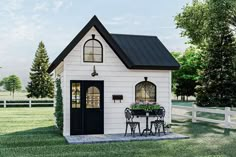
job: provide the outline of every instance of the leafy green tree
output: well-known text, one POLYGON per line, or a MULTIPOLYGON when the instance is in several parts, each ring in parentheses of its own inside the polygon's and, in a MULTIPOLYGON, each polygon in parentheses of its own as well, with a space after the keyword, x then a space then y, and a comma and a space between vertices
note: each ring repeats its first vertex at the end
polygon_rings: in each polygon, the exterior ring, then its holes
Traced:
POLYGON ((1 80, 0 85, 0 86, 4 86, 3 87, 6 91, 10 91, 10 95, 11 95, 11 91, 9 82, 8 81, 8 77, 5 77, 1 80))
POLYGON ((26 88, 29 94, 27 95, 28 97, 43 98, 48 97, 53 98, 54 94, 54 84, 51 76, 47 71, 47 70, 49 66, 49 58, 47 54, 45 46, 42 41, 41 41, 36 52, 35 56, 31 69, 30 76, 30 80, 31 80, 28 84, 27 88, 26 88))
POLYGON ((174 86, 175 86, 173 90, 177 97, 177 99, 179 95, 183 100, 186 95, 187 99, 188 99, 189 96, 194 96, 195 94, 195 88, 197 84, 197 79, 198 81, 199 76, 198 74, 202 67, 201 56, 200 50, 194 47, 190 47, 182 54, 180 53, 172 55, 178 60, 178 61, 181 65, 180 69, 174 72, 173 73, 173 78, 174 86))
POLYGON ((2 85, 4 89, 10 92, 10 96, 11 94, 11 92, 14 99, 14 97, 15 91, 17 91, 21 90, 22 86, 21 88, 21 83, 20 78, 15 75, 11 75, 8 77, 3 78, 3 79, 0 84, 1 85, 2 85))
POLYGON ((58 77, 58 79, 56 79, 56 103, 55 112, 54 114, 56 118, 56 123, 58 128, 62 131, 63 129, 63 101, 62 92, 61 85, 61 81, 58 77))
POLYGON ((183 12, 176 16, 176 21, 177 27, 182 29, 182 35, 187 36, 190 40, 189 42, 199 47, 204 52, 203 70, 199 76, 198 82, 200 85, 197 89, 197 104, 205 106, 228 106, 235 105, 236 101, 235 100, 235 88, 235 68, 233 65, 233 59, 235 56, 236 49, 235 48, 235 37, 234 32, 236 24, 234 19, 236 19, 236 0, 212 0, 200 1, 195 0, 192 5, 188 5, 184 8, 183 12))
MULTIPOLYGON (((176 87, 177 85, 177 83, 178 73, 179 75, 178 71, 173 71, 172 74, 172 90, 175 94, 177 96, 177 100, 180 95, 181 97, 181 92, 178 87, 178 90, 176 87)), ((174 58, 181 64, 180 61, 181 61, 182 53, 180 52, 173 52, 171 53, 174 58)))
POLYGON ((188 4, 184 7, 183 12, 179 13, 175 18, 177 28, 180 28, 182 30, 181 35, 185 37, 188 37, 190 45, 191 44, 196 45, 201 48, 206 46, 206 38, 208 38, 209 33, 207 29, 207 24, 209 20, 208 6, 207 5, 205 2, 193 1, 193 4, 191 5, 188 4))

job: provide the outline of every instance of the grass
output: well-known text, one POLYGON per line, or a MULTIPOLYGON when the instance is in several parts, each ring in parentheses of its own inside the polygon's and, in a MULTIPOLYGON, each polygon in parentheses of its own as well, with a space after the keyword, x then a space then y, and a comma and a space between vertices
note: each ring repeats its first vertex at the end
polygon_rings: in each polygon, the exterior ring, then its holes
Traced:
POLYGON ((188 157, 201 156, 234 157, 236 153, 235 144, 236 146, 236 131, 232 130, 229 132, 217 126, 211 124, 199 123, 193 124, 188 121, 174 121, 173 128, 174 132, 188 135, 192 138, 186 140, 166 141, 151 141, 115 143, 96 144, 76 145, 70 145, 66 143, 64 138, 60 134, 58 130, 54 126, 53 115, 54 109, 50 107, 46 108, 0 108, 0 157, 29 157, 38 156, 47 157, 82 156, 92 156, 101 157, 106 156, 110 157, 115 156, 115 157, 124 156, 135 156, 139 157, 146 156, 150 157, 154 156, 167 157, 188 157))
MULTIPOLYGON (((14 100, 23 100, 27 99, 27 92, 15 92, 14 96, 14 100)), ((0 100, 12 100, 13 98, 13 96, 9 94, 11 93, 7 91, 1 91, 0 94, 0 100)))
MULTIPOLYGON (((20 91, 21 92, 16 91, 14 95, 14 99, 12 93, 11 96, 9 91, 0 91, 0 100, 28 100, 29 98, 27 98, 27 94, 29 94, 25 91, 26 92, 20 91)), ((41 98, 43 99, 39 99, 42 100, 46 100, 51 98, 41 98)), ((35 98, 30 98, 32 99, 33 99, 35 98)), ((36 98, 35 100, 37 100, 36 98)))
POLYGON ((172 101, 172 105, 182 106, 191 107, 192 107, 193 103, 193 101, 184 101, 186 102, 180 101, 172 101))

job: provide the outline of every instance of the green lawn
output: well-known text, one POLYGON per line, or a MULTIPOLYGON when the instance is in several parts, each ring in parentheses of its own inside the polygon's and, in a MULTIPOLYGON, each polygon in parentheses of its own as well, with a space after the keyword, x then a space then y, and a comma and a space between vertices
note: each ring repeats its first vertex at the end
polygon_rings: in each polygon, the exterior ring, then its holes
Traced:
POLYGON ((235 157, 236 151, 235 147, 236 143, 236 131, 234 130, 224 133, 224 129, 221 128, 214 125, 201 123, 197 124, 193 124, 187 121, 175 121, 173 128, 174 132, 191 136, 192 139, 171 141, 156 141, 116 143, 97 144, 77 145, 67 145, 64 139, 54 127, 53 114, 54 109, 50 107, 47 108, 0 108, 0 157, 6 157, 10 156, 23 157, 41 156, 45 157, 70 156, 94 156, 98 157, 109 156, 107 157, 113 156, 117 157, 122 156, 137 156, 139 157, 144 156, 183 157, 201 156, 220 157, 235 157))
POLYGON ((193 101, 184 101, 186 102, 181 101, 177 101, 173 100, 172 102, 172 106, 173 105, 181 106, 192 107, 193 101))
MULTIPOLYGON (((5 91, 3 92, 2 90, 0 93, 0 100, 9 100, 13 99, 13 96, 9 94, 11 93, 7 91, 5 91)), ((15 100, 22 100, 27 99, 27 92, 15 92, 14 97, 15 100)))
MULTIPOLYGON (((9 93, 11 92, 6 91, 0 91, 0 100, 28 100, 29 98, 27 98, 27 94, 29 93, 21 91, 20 92, 16 91, 14 95, 14 99, 13 96, 13 95, 9 93)), ((42 98, 42 100, 46 100, 51 98, 42 98)), ((30 98, 32 99, 37 99, 35 98, 30 98)))

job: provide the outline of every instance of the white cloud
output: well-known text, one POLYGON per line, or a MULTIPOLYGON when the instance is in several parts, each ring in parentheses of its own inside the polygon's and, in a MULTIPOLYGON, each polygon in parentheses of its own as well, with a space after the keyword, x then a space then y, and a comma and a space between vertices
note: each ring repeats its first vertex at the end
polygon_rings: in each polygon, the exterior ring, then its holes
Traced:
POLYGON ((125 20, 126 17, 122 16, 124 17, 120 16, 118 17, 113 17, 112 20, 115 21, 121 21, 125 20))
POLYGON ((49 9, 49 5, 48 1, 46 2, 45 0, 44 2, 40 2, 36 3, 36 4, 33 9, 35 11, 48 11, 49 9))
POLYGON ((31 10, 26 10, 26 6, 24 2, 24 0, 11 0, 2 2, 1 0, 0 5, 0 10, 2 11, 0 25, 0 42, 1 40, 0 49, 0 55, 7 54, 8 54, 14 50, 12 49, 17 49, 14 47, 23 43, 31 41, 31 42, 34 41, 37 34, 42 28, 45 22, 41 21, 39 14, 34 14, 31 16, 25 15, 25 11, 29 11, 31 10), (4 5, 1 4, 4 3, 4 5))
POLYGON ((64 1, 60 0, 54 0, 53 3, 53 10, 54 12, 58 12, 62 7, 64 3, 64 1))
POLYGON ((10 16, 13 17, 17 15, 16 12, 20 10, 21 8, 22 10, 24 0, 1 0, 0 5, 1 14, 6 16, 10 16))
POLYGON ((64 0, 53 0, 49 1, 38 1, 35 5, 33 9, 36 12, 51 12, 49 11, 56 13, 61 9, 65 8, 66 9, 70 9, 68 8, 72 7, 72 1, 64 0))
POLYGON ((157 18, 157 16, 151 16, 153 17, 147 16, 142 16, 129 14, 127 15, 114 17, 112 18, 108 21, 108 20, 105 22, 104 23, 108 25, 126 25, 124 24, 128 25, 132 24, 135 25, 139 25, 143 23, 150 23, 150 21, 153 21, 152 18, 157 18))
POLYGON ((70 2, 66 2, 65 8, 68 9, 72 7, 73 5, 72 1, 68 1, 70 2))

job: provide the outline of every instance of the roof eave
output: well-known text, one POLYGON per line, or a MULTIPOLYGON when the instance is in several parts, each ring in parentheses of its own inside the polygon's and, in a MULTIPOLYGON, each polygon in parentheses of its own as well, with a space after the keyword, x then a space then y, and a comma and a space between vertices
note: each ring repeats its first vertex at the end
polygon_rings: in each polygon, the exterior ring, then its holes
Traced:
POLYGON ((133 66, 129 69, 147 70, 179 70, 180 66, 179 65, 177 66, 157 66, 143 65, 137 65, 133 66))

